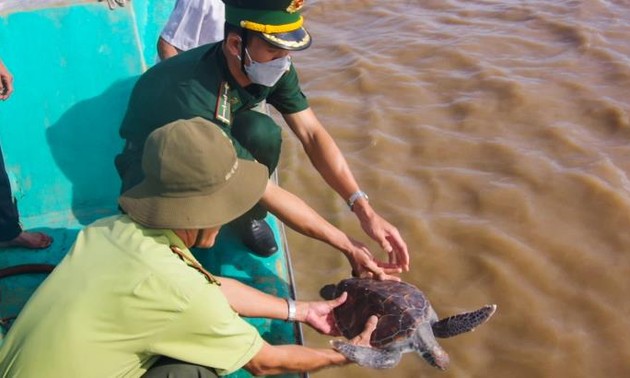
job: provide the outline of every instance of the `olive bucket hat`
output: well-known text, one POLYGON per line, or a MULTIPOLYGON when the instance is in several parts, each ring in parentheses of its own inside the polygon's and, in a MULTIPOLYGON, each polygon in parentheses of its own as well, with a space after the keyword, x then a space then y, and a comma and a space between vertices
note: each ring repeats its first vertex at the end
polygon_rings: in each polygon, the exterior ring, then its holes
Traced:
POLYGON ((304 0, 222 0, 225 4, 225 14, 226 22, 232 25, 256 32, 266 41, 272 45, 287 50, 295 51, 307 49, 312 41, 310 35, 303 26, 304 21, 299 11, 303 7, 304 0))
POLYGON ((193 229, 208 228, 223 225, 243 214, 259 201, 266 187, 268 179, 268 172, 265 166, 256 162, 237 158, 232 142, 219 127, 200 117, 187 120, 178 120, 152 131, 145 144, 142 160, 142 167, 146 177, 141 183, 123 193, 119 199, 120 207, 135 221, 150 228, 193 229))

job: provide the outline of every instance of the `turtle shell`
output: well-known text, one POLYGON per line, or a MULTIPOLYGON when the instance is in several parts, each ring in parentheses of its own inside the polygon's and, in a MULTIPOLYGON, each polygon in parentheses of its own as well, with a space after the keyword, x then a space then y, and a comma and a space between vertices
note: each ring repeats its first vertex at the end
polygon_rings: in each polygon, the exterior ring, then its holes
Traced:
POLYGON ((345 292, 349 293, 346 302, 334 310, 336 325, 346 338, 351 339, 362 332, 368 318, 372 315, 377 315, 379 319, 377 327, 370 338, 372 346, 380 348, 408 337, 417 329, 418 325, 429 320, 430 305, 427 299, 419 289, 408 283, 392 281, 381 281, 370 279, 351 278, 342 281, 335 287, 334 298, 345 292))

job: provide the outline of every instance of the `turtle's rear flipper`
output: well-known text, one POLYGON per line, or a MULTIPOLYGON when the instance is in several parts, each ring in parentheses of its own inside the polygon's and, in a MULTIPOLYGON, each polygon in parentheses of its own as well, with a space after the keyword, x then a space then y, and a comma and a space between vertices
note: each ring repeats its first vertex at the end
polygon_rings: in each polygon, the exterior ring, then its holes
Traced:
POLYGON ((475 311, 459 314, 440 320, 432 325, 432 329, 435 336, 441 338, 446 338, 454 336, 474 330, 479 325, 485 322, 495 313, 497 305, 487 305, 475 311))
POLYGON ((390 351, 368 347, 359 346, 338 340, 331 340, 332 347, 350 360, 355 362, 360 366, 378 369, 387 369, 396 366, 400 361, 402 353, 398 352, 390 351))

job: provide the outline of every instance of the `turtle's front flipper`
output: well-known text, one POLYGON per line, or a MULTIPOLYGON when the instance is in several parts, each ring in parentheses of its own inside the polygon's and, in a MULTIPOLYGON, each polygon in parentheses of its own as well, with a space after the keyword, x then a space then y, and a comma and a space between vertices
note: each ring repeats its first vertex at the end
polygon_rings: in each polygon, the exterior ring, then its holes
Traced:
POLYGON ((350 360, 355 362, 360 366, 378 369, 387 369, 396 366, 400 361, 402 353, 398 352, 354 345, 340 340, 331 340, 332 347, 350 360))
POLYGON ((435 337, 446 338, 454 336, 474 330, 474 328, 488 320, 493 315, 496 310, 497 306, 493 304, 494 305, 487 305, 473 312, 462 313, 440 320, 431 325, 435 337))

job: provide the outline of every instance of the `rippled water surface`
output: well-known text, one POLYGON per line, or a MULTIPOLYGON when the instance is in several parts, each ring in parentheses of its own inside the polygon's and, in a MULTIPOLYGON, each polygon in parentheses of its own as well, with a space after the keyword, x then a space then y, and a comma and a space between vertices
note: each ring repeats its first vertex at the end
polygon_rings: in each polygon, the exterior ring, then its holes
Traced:
MULTIPOLYGON (((413 1, 308 0, 304 15, 315 42, 310 49, 293 55, 304 87, 317 114, 339 144, 360 183, 379 212, 398 227, 410 247, 413 267, 402 277, 425 291, 439 315, 446 316, 488 303, 499 304, 495 317, 472 333, 440 341, 451 357, 451 367, 443 373, 411 354, 405 355, 400 366, 388 371, 373 371, 354 366, 317 372, 313 377, 630 377, 630 183, 630 36, 630 1, 583 0, 485 1, 441 0, 413 1)), ((297 140, 287 130, 280 172, 282 184, 302 197, 338 227, 370 245, 376 255, 384 256, 363 234, 355 217, 309 165, 297 140)), ((300 299, 316 298, 321 285, 348 276, 346 260, 328 246, 289 231, 300 299)), ((326 346, 328 338, 307 331, 307 345, 326 346)))

